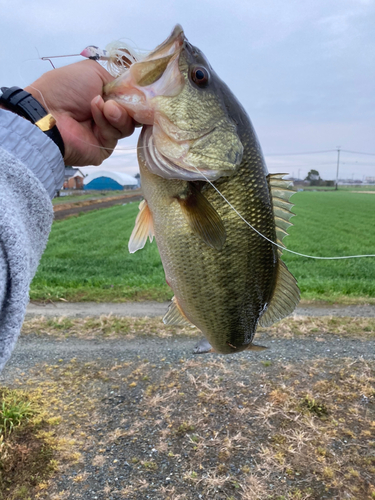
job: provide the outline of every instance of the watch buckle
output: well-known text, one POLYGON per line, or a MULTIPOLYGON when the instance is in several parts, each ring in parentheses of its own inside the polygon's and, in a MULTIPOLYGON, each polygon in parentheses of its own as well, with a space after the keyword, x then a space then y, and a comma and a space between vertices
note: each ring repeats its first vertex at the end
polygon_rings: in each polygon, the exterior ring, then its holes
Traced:
POLYGON ((42 131, 45 132, 52 129, 56 124, 56 120, 55 119, 51 114, 48 114, 36 122, 35 121, 35 125, 42 131))

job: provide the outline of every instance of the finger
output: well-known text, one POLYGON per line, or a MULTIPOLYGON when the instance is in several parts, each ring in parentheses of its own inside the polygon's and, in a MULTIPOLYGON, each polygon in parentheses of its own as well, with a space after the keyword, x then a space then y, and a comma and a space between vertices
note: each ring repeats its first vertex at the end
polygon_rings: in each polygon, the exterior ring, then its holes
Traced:
POLYGON ((103 146, 108 147, 115 147, 112 145, 117 143, 117 140, 121 138, 121 132, 117 128, 113 127, 104 115, 103 111, 104 107, 104 102, 100 95, 92 100, 91 105, 91 109, 93 118, 97 128, 94 132, 96 136, 103 146))
POLYGON ((121 137, 126 137, 131 135, 134 131, 135 125, 133 119, 129 115, 125 109, 114 101, 110 100, 105 102, 103 108, 103 113, 105 117, 111 125, 121 132, 121 137))

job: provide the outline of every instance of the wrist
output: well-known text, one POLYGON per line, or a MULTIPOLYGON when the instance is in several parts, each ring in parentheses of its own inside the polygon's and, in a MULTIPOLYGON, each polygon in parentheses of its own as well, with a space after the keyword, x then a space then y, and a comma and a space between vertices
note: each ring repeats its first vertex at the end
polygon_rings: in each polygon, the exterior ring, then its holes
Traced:
POLYGON ((63 157, 65 150, 63 141, 60 133, 56 126, 56 121, 51 114, 48 113, 36 98, 28 92, 17 87, 2 87, 0 95, 0 106, 2 106, 6 109, 15 113, 26 119, 35 125, 53 141, 59 149, 63 157))

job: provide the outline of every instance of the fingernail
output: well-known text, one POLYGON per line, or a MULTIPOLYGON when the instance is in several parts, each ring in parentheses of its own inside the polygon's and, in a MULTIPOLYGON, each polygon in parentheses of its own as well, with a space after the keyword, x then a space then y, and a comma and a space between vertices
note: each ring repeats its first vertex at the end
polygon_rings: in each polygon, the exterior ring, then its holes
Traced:
POLYGON ((95 104, 99 104, 100 103, 102 98, 101 97, 99 94, 98 96, 97 96, 93 99, 93 103, 95 104))
POLYGON ((109 113, 110 118, 111 118, 116 121, 118 121, 121 117, 122 114, 120 109, 115 105, 113 105, 110 110, 109 113))

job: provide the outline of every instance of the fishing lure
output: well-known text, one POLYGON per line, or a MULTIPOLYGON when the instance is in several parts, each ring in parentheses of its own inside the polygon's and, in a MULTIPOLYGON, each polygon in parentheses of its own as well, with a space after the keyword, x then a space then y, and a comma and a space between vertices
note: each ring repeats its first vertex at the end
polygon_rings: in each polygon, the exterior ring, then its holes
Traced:
POLYGON ((90 45, 78 54, 61 55, 51 56, 42 56, 40 60, 49 61, 54 70, 56 66, 53 64, 52 59, 60 58, 81 56, 104 64, 111 75, 115 77, 118 76, 128 69, 132 64, 140 59, 140 54, 128 45, 120 41, 109 44, 104 50, 94 45, 90 45))
MULTIPOLYGON (((110 44, 104 49, 100 49, 99 47, 92 45, 87 46, 80 54, 75 54, 51 56, 44 56, 39 59, 49 61, 53 68, 56 69, 51 59, 70 57, 77 57, 81 56, 104 64, 108 71, 112 76, 116 77, 124 72, 134 63, 142 59, 143 55, 141 51, 138 51, 121 41, 117 41, 110 44)), ((371 254, 348 256, 322 257, 302 254, 282 247, 282 250, 293 254, 312 259, 327 260, 331 260, 348 259, 370 257, 375 257, 375 255, 371 254)), ((213 187, 230 207, 248 226, 262 237, 277 247, 281 247, 276 243, 258 231, 247 221, 243 217, 235 208, 211 182, 209 179, 205 178, 208 183, 213 187)))

